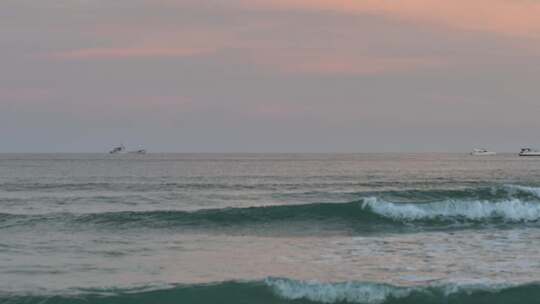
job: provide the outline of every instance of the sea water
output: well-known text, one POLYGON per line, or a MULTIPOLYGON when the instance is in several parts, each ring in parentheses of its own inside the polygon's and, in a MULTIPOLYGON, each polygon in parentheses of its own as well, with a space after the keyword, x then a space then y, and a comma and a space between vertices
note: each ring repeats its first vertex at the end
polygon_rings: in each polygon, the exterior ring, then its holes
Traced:
POLYGON ((158 154, 136 155, 70 154, 6 155, 0 157, 0 303, 526 303, 540 303, 540 158, 521 158, 515 155, 480 157, 458 154, 158 154))

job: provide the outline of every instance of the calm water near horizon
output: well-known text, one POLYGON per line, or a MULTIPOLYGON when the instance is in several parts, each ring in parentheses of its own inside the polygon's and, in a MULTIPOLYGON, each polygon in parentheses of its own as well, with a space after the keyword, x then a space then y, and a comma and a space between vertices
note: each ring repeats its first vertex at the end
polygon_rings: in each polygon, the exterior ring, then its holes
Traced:
POLYGON ((537 303, 540 295, 540 158, 521 158, 512 153, 479 158, 464 154, 420 153, 416 154, 390 154, 157 154, 135 155, 79 154, 0 154, 0 303, 392 303, 537 303))

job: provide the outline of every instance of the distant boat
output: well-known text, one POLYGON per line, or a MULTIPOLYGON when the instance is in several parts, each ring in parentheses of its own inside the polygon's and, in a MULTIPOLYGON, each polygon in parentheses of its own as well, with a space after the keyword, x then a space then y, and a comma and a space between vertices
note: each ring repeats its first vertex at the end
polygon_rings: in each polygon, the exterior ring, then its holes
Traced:
POLYGON ((124 146, 122 145, 114 148, 110 151, 109 150, 109 154, 122 154, 126 153, 126 150, 124 146))
POLYGON ((142 155, 140 154, 145 154, 148 152, 144 149, 142 149, 131 151, 127 151, 125 147, 122 144, 121 146, 115 147, 111 150, 110 149, 109 154, 137 154, 142 155))
POLYGON ((127 153, 132 154, 145 154, 148 152, 144 149, 139 149, 141 150, 130 151, 127 153))
POLYGON ((519 156, 540 156, 540 151, 531 149, 532 148, 522 148, 519 154, 519 156))
POLYGON ((473 149, 473 152, 471 152, 471 155, 476 156, 492 156, 496 155, 496 152, 485 150, 487 149, 473 149))

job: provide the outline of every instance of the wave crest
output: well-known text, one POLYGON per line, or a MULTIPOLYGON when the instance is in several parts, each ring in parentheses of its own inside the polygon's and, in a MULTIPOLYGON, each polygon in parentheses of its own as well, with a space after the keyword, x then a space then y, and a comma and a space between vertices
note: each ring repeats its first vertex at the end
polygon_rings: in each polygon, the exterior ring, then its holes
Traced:
POLYGON ((264 282, 272 288, 277 295, 288 300, 293 300, 306 299, 314 302, 329 303, 337 303, 344 302, 355 303, 378 304, 383 303, 389 298, 402 298, 406 297, 411 293, 412 289, 395 287, 389 285, 372 283, 358 283, 352 282, 334 283, 305 282, 286 279, 268 279, 264 282))
POLYGON ((517 193, 524 193, 532 195, 536 197, 540 198, 540 187, 536 187, 517 185, 505 185, 504 188, 509 191, 510 195, 513 195, 517 193))
POLYGON ((393 304, 433 304, 437 303, 460 304, 475 304, 479 303, 504 304, 511 303, 530 304, 537 303, 540 296, 540 285, 533 283, 521 285, 481 284, 472 285, 459 283, 435 285, 422 285, 411 287, 405 287, 376 283, 351 281, 339 283, 325 283, 300 281, 284 278, 269 278, 263 281, 232 281, 210 284, 182 285, 171 286, 161 289, 146 288, 132 289, 82 289, 77 294, 72 290, 65 294, 61 292, 44 294, 0 294, 0 303, 23 304, 42 304, 47 303, 54 304, 99 304, 128 303, 132 304, 155 303, 165 304, 172 303, 197 304, 230 303, 293 303, 297 304, 320 303, 393 304))
POLYGON ((265 234, 282 233, 293 234, 348 233, 415 232, 423 230, 459 229, 514 225, 525 225, 534 226, 540 224, 540 198, 528 193, 540 192, 538 188, 510 185, 505 188, 498 187, 494 193, 487 188, 480 188, 460 190, 421 190, 384 193, 370 193, 368 197, 348 202, 278 205, 260 206, 241 208, 227 208, 205 209, 194 211, 173 210, 115 211, 92 213, 62 213, 28 214, 0 213, 0 229, 36 229, 40 226, 71 230, 86 229, 104 229, 111 230, 134 229, 178 229, 182 231, 220 230, 229 233, 258 233, 265 234), (282 229, 286 225, 287 230, 282 229))
POLYGON ((476 303, 506 303, 520 295, 520 303, 536 303, 540 290, 538 284, 513 285, 509 284, 464 284, 454 283, 435 285, 429 285, 409 287, 402 287, 385 284, 353 281, 338 283, 329 283, 309 282, 286 279, 267 279, 266 284, 271 287, 278 296, 284 299, 293 301, 304 300, 321 303, 348 303, 371 304, 398 303, 457 303, 461 304, 476 303))
POLYGON ((512 222, 527 222, 538 221, 540 218, 540 204, 533 202, 524 202, 518 199, 514 199, 497 202, 483 201, 456 201, 452 200, 439 202, 419 204, 407 203, 398 204, 381 200, 375 197, 365 198, 362 204, 362 207, 382 216, 395 220, 402 221, 435 220, 447 220, 460 219, 477 221, 487 219, 500 219, 512 222))

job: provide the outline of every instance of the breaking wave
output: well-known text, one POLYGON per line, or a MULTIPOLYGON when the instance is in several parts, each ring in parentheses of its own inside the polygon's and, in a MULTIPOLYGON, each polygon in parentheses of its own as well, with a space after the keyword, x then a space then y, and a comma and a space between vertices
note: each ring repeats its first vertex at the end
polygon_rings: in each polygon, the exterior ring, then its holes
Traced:
POLYGON ((498 202, 484 201, 458 201, 452 200, 440 202, 420 204, 414 204, 410 203, 402 204, 388 202, 372 197, 364 200, 362 204, 363 209, 368 209, 375 213, 384 217, 399 221, 412 222, 426 220, 469 220, 473 221, 490 220, 501 220, 509 222, 528 222, 540 220, 540 203, 536 202, 524 202, 518 199, 507 200, 498 202))
POLYGON ((248 233, 255 227, 263 227, 265 231, 272 231, 287 224, 288 231, 301 230, 308 231, 315 226, 317 231, 332 230, 360 233, 383 232, 411 232, 431 229, 462 228, 472 227, 477 228, 510 225, 540 225, 540 188, 508 185, 503 187, 454 190, 418 190, 364 194, 366 196, 355 201, 347 202, 277 205, 242 208, 221 208, 192 211, 172 210, 125 211, 91 213, 63 213, 29 214, 0 213, 0 229, 17 228, 35 229, 39 225, 55 226, 61 229, 86 229, 90 227, 98 229, 188 229, 195 230, 231 228, 243 230, 248 233))
POLYGON ((309 282, 280 278, 269 278, 262 281, 249 282, 233 281, 211 284, 189 285, 180 285, 158 290, 152 290, 147 288, 135 289, 109 289, 105 290, 85 289, 69 294, 25 295, 4 293, 0 295, 0 302, 14 304, 24 303, 29 304, 37 303, 44 304, 76 304, 80 303, 93 304, 126 303, 134 304, 141 303, 201 303, 320 303, 397 304, 428 304, 445 303, 449 304, 490 303, 494 304, 503 303, 519 303, 523 304, 536 303, 540 297, 540 285, 534 283, 522 285, 463 285, 457 284, 417 286, 413 287, 401 287, 384 284, 356 282, 330 283, 309 282))

